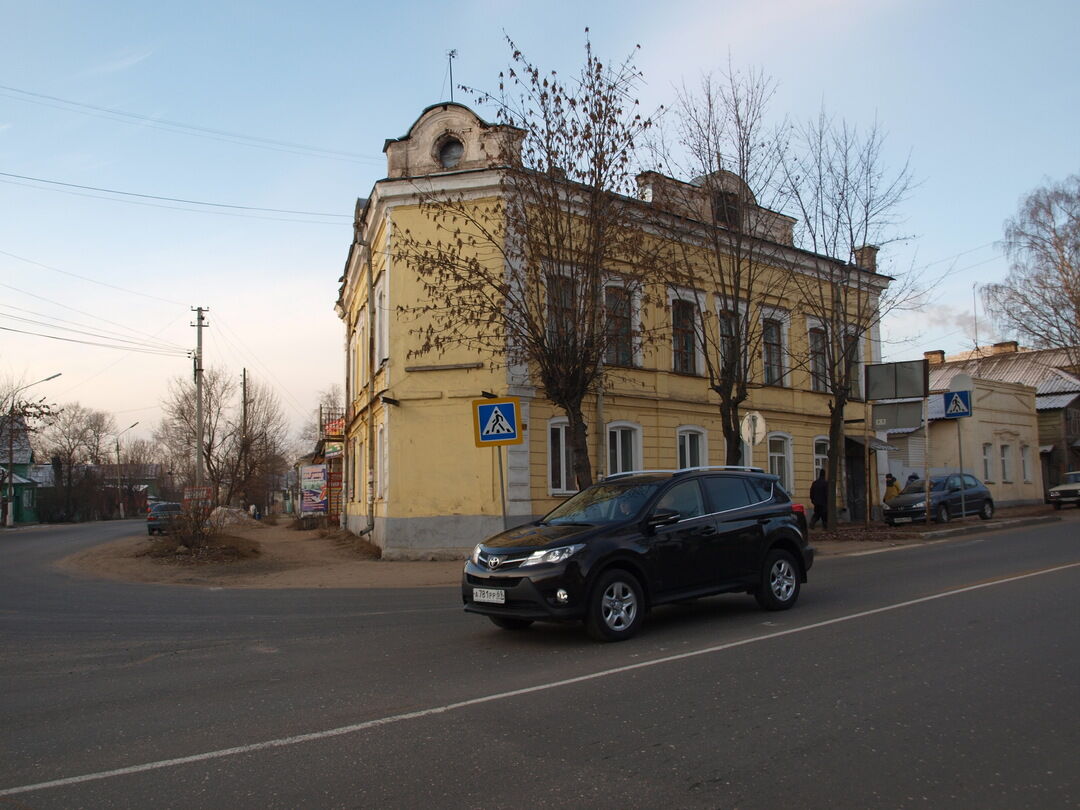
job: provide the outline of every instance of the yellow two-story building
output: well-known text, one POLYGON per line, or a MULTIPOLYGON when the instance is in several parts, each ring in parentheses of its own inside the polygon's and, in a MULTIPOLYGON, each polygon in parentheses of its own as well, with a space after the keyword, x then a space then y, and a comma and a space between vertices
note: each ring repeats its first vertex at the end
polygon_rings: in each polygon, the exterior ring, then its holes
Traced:
MULTIPOLYGON (((487 123, 462 104, 444 103, 427 108, 403 137, 386 141, 387 174, 357 206, 353 240, 342 276, 337 311, 345 327, 347 354, 343 524, 352 532, 369 536, 389 559, 457 558, 489 534, 542 515, 576 489, 571 469, 567 415, 546 399, 531 370, 460 342, 426 352, 423 309, 428 292, 399 244, 440 238, 432 213, 440 198, 473 204, 496 213, 506 210, 500 163, 520 139, 520 130, 487 123), (486 394, 520 397, 521 445, 476 447, 472 403, 486 394)), ((726 456, 717 395, 704 376, 707 341, 693 340, 694 330, 709 329, 694 314, 720 306, 706 283, 674 284, 671 275, 642 267, 650 299, 661 303, 650 308, 629 306, 624 315, 634 321, 625 351, 614 352, 612 372, 585 401, 590 459, 594 477, 634 469, 666 469, 724 464, 726 456)), ((747 432, 741 462, 774 472, 797 501, 806 502, 811 481, 827 463, 830 395, 823 384, 813 335, 823 327, 818 313, 799 299, 800 284, 761 289, 751 309, 761 336, 750 365, 756 382, 741 410, 757 417, 758 431, 747 432)), ((698 227, 717 227, 712 199, 695 208, 694 185, 649 172, 639 178, 640 196, 626 203, 652 207, 658 220, 684 222, 688 240, 698 227)), ((856 397, 844 411, 852 433, 845 439, 839 500, 845 517, 860 517, 865 494, 863 403, 856 397)), ((822 259, 792 245, 790 217, 766 211, 764 238, 778 273, 819 274, 822 259)), ((871 303, 890 281, 875 271, 873 249, 859 253, 860 295, 871 303)), ((858 396, 863 364, 880 361, 875 325, 862 332, 852 390, 858 396)), ((475 251, 471 260, 497 267, 506 257, 499 250, 476 252, 474 240, 465 240, 461 249, 475 251)))

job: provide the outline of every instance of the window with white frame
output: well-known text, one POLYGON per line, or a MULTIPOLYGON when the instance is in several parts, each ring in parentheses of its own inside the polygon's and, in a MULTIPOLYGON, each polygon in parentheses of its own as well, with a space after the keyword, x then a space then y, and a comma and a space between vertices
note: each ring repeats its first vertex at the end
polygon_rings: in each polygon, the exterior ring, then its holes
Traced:
POLYGON ((697 370, 696 356, 697 352, 697 331, 696 327, 697 313, 696 304, 691 300, 676 298, 671 301, 673 370, 679 373, 696 374, 697 370))
POLYGON ((354 334, 354 356, 355 360, 354 369, 356 384, 353 390, 354 397, 358 394, 361 387, 366 384, 366 378, 368 358, 368 346, 366 336, 366 311, 359 313, 354 334))
POLYGON ((761 316, 762 342, 763 378, 766 385, 782 386, 786 384, 786 359, 788 343, 788 327, 790 319, 790 314, 783 310, 763 307, 761 316))
POLYGON ((1031 448, 1027 445, 1021 445, 1020 456, 1022 472, 1022 478, 1024 482, 1031 482, 1031 448))
POLYGON ((814 325, 808 331, 809 357, 811 389, 816 392, 827 392, 828 379, 827 352, 827 333, 821 325, 814 325))
POLYGON ((575 282, 572 276, 552 271, 547 278, 547 332, 548 340, 552 347, 570 347, 576 334, 575 301, 575 282))
POLYGON ((683 469, 703 466, 707 464, 706 433, 703 429, 695 426, 684 426, 677 429, 678 468, 683 469))
POLYGON ((380 279, 375 288, 374 320, 375 354, 376 367, 380 365, 389 357, 389 322, 388 299, 385 287, 385 279, 380 279))
POLYGON ((385 425, 380 425, 377 430, 376 437, 376 455, 377 475, 376 488, 377 496, 386 499, 388 492, 388 453, 386 429, 385 425))
POLYGON ((985 443, 982 445, 983 467, 983 481, 994 481, 993 470, 993 445, 990 443, 985 443))
POLYGON ((827 437, 816 437, 813 444, 814 454, 814 479, 817 479, 821 470, 827 470, 828 461, 829 441, 827 437))
POLYGON ((852 328, 845 337, 846 349, 846 358, 848 366, 848 376, 849 398, 859 400, 863 399, 864 394, 862 384, 862 369, 864 364, 862 354, 862 342, 857 331, 852 328))
POLYGON ((548 447, 549 491, 553 494, 563 494, 573 492, 577 490, 572 465, 572 459, 569 439, 568 422, 565 418, 559 418, 548 421, 548 447))
POLYGON ((604 290, 606 341, 605 361, 607 365, 628 367, 634 365, 633 324, 633 297, 630 291, 620 285, 609 284, 604 290))
POLYGON ((1001 482, 1012 482, 1012 450, 1011 445, 1003 444, 1000 446, 1001 478, 1001 482))
POLYGON ((641 434, 640 427, 632 423, 622 422, 615 422, 608 425, 607 433, 608 437, 608 474, 631 471, 639 468, 639 464, 641 452, 641 434))
POLYGON ((769 472, 780 479, 780 483, 785 490, 790 492, 792 475, 791 468, 791 437, 785 434, 769 433, 768 441, 769 472))
POLYGON ((720 341, 719 352, 722 365, 728 367, 737 361, 737 357, 739 316, 737 312, 721 309, 718 313, 718 326, 720 341))

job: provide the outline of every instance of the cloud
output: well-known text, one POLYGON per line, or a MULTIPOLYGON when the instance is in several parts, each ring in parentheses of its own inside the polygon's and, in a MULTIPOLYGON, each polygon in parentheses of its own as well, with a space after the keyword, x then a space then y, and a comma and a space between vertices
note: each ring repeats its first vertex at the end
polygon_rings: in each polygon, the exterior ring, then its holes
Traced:
POLYGON ((148 58, 153 54, 153 50, 146 50, 139 52, 130 52, 105 63, 88 68, 81 73, 86 76, 109 74, 124 71, 140 63, 148 58))

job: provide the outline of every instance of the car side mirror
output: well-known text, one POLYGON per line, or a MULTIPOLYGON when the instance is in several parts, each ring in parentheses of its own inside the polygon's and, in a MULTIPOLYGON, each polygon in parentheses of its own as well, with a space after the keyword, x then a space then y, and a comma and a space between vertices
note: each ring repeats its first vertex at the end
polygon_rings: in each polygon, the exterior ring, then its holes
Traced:
POLYGON ((670 525, 679 521, 680 517, 680 513, 674 510, 666 509, 659 509, 651 513, 646 520, 646 525, 649 529, 654 530, 661 526, 670 525))

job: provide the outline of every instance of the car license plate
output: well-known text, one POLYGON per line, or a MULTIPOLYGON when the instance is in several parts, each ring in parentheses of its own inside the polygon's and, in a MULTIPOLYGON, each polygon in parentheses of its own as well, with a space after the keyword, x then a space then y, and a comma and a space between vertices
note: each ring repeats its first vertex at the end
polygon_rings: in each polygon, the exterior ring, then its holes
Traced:
POLYGON ((912 517, 898 517, 894 519, 894 523, 908 523, 912 522, 912 517))
POLYGON ((501 604, 505 604, 505 591, 497 589, 477 588, 473 588, 473 600, 476 602, 481 602, 501 604))

